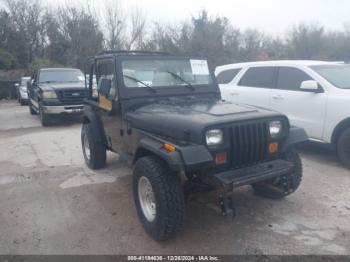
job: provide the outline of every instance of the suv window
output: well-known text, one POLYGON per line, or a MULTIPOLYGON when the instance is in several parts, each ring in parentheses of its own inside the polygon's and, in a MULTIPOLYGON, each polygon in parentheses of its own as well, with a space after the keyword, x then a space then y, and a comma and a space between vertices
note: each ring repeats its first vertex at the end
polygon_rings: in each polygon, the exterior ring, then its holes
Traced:
POLYGON ((96 73, 97 83, 97 87, 99 87, 100 80, 103 79, 103 78, 112 80, 112 87, 110 91, 110 97, 116 98, 114 99, 117 100, 117 90, 116 83, 114 75, 115 69, 114 64, 114 60, 110 59, 107 59, 103 60, 97 61, 97 68, 96 73))
POLYGON ((312 78, 304 72, 301 70, 296 68, 290 67, 280 67, 278 73, 277 87, 278 89, 291 90, 296 90, 294 91, 300 90, 300 86, 303 81, 312 80, 312 78))
POLYGON ((227 84, 231 82, 241 70, 241 68, 236 68, 238 69, 231 69, 225 70, 219 73, 216 77, 219 84, 227 84))
POLYGON ((273 88, 274 86, 274 78, 276 70, 276 67, 252 67, 247 70, 247 71, 241 79, 238 85, 241 86, 255 87, 266 88, 273 88))

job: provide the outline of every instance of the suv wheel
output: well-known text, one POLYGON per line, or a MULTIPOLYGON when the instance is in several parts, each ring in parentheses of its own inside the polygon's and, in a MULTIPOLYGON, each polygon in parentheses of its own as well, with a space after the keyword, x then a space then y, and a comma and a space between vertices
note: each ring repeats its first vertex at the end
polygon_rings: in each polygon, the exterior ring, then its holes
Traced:
POLYGON ((39 113, 40 119, 42 126, 48 126, 50 124, 50 120, 49 115, 45 113, 43 109, 41 104, 39 104, 39 113))
POLYGON ((92 127, 93 123, 87 123, 82 125, 81 138, 82 148, 85 161, 88 167, 95 170, 96 169, 100 169, 104 167, 106 163, 106 148, 104 144, 100 142, 95 138, 99 138, 101 135, 94 130, 99 130, 95 128, 92 127))
POLYGON ((283 176, 278 177, 273 179, 257 183, 252 185, 253 188, 257 194, 263 197, 274 199, 280 199, 295 192, 299 186, 301 182, 302 176, 302 164, 298 153, 293 149, 291 149, 284 154, 282 158, 285 160, 292 162, 294 166, 291 172, 283 176))
POLYGON ((134 199, 138 215, 145 230, 150 236, 156 240, 164 240, 172 238, 182 226, 184 218, 185 209, 184 196, 180 181, 176 174, 171 170, 164 161, 154 156, 148 156, 138 159, 134 167, 133 184, 133 191, 134 199))
POLYGON ((350 127, 349 127, 346 129, 341 133, 337 142, 337 151, 339 159, 341 160, 343 164, 350 168, 350 127))

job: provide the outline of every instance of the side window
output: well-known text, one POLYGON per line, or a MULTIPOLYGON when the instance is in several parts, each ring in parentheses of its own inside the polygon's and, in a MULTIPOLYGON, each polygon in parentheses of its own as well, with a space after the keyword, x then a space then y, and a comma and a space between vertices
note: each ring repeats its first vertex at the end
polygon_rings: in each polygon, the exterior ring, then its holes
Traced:
POLYGON ((279 70, 277 83, 277 87, 278 89, 291 90, 296 90, 294 91, 300 90, 300 86, 303 81, 312 80, 312 78, 304 72, 299 69, 291 67, 280 67, 279 70))
POLYGON ((221 72, 216 76, 219 85, 220 84, 227 84, 231 82, 241 70, 241 68, 237 68, 239 69, 231 69, 225 70, 221 72))
POLYGON ((115 74, 114 60, 110 59, 106 60, 103 60, 97 61, 96 71, 97 87, 99 87, 99 82, 100 84, 101 79, 110 79, 112 84, 110 91, 109 97, 114 98, 114 100, 118 100, 118 98, 117 93, 118 95, 116 83, 115 74))
POLYGON ((276 67, 252 67, 247 70, 247 71, 241 79, 238 85, 241 86, 255 87, 266 88, 274 88, 274 80, 276 69, 276 67))

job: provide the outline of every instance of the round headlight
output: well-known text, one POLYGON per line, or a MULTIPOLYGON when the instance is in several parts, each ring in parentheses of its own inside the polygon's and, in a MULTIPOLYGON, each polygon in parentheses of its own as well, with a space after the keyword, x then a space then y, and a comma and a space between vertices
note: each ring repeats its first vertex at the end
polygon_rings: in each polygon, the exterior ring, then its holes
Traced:
POLYGON ((272 121, 271 123, 270 121, 269 128, 271 137, 277 137, 281 134, 282 130, 282 122, 280 121, 272 121))
POLYGON ((207 145, 214 145, 221 144, 223 141, 223 134, 222 130, 218 129, 214 129, 206 132, 206 141, 207 145))

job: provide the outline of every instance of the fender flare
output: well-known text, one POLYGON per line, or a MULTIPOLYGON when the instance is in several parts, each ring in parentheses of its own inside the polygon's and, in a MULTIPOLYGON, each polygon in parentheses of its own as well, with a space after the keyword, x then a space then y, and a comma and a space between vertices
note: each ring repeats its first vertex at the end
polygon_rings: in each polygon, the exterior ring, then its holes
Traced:
POLYGON ((96 123, 92 125, 92 127, 96 133, 101 134, 93 139, 96 139, 96 142, 103 143, 105 144, 107 148, 109 148, 102 123, 100 116, 88 105, 84 105, 84 109, 83 124, 94 123, 96 123))
POLYGON ((182 159, 180 154, 178 150, 171 152, 166 151, 163 147, 164 143, 160 141, 150 137, 143 137, 139 142, 138 147, 135 154, 134 154, 132 163, 135 164, 135 163, 139 158, 149 154, 150 153, 154 154, 162 159, 168 164, 171 169, 177 172, 183 171, 184 167, 182 159))
POLYGON ((143 156, 147 155, 148 151, 164 160, 169 166, 173 170, 177 172, 186 171, 196 170, 201 169, 205 169, 209 168, 213 166, 213 158, 205 146, 201 145, 193 145, 181 146, 175 145, 176 150, 172 152, 167 151, 163 147, 165 143, 174 144, 164 140, 160 138, 147 136, 143 138, 139 141, 138 147, 134 155, 133 160, 133 165, 137 159, 143 156))

